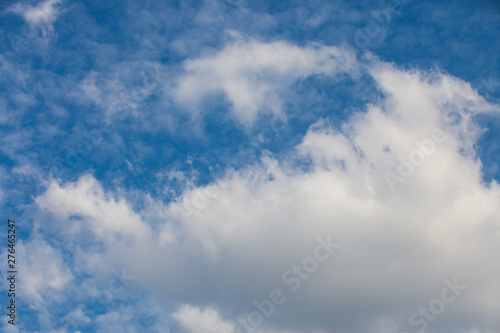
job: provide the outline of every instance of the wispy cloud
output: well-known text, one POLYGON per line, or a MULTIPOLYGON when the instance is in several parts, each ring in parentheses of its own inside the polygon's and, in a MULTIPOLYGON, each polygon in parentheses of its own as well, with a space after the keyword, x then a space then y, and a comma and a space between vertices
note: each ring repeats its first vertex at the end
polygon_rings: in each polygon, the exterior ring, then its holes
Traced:
POLYGON ((56 21, 60 13, 58 5, 62 3, 62 0, 46 0, 42 2, 35 6, 24 3, 18 3, 12 6, 9 10, 20 15, 28 22, 35 25, 49 25, 56 21))
POLYGON ((248 126, 252 125, 259 114, 270 114, 283 117, 282 109, 284 94, 296 80, 303 79, 313 75, 322 75, 334 76, 340 73, 355 75, 357 71, 357 65, 354 53, 345 48, 313 44, 301 47, 285 42, 263 42, 231 32, 234 41, 215 54, 205 55, 199 58, 187 60, 182 64, 186 72, 180 77, 173 93, 176 101, 180 104, 187 107, 196 116, 202 113, 202 103, 205 98, 216 93, 222 93, 230 103, 232 111, 238 120, 248 126))

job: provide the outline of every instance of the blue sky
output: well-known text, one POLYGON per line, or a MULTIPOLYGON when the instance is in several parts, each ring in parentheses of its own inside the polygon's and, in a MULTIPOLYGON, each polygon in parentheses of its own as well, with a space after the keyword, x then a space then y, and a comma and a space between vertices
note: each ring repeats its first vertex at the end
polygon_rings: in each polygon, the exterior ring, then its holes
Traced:
MULTIPOLYGON (((19 269, 18 322, 15 327, 2 318, 2 332, 56 332, 305 333, 497 332, 500 325, 500 269, 492 264, 500 250, 500 137, 500 5, 494 1, 260 1, 232 0, 184 1, 103 1, 40 0, 0 2, 0 48, 0 202, 3 219, 16 219, 19 269), (339 247, 324 247, 329 239, 339 247)), ((5 269, 2 265, 1 304, 8 303, 5 269)), ((7 238, 7 226, 0 233, 7 238)))

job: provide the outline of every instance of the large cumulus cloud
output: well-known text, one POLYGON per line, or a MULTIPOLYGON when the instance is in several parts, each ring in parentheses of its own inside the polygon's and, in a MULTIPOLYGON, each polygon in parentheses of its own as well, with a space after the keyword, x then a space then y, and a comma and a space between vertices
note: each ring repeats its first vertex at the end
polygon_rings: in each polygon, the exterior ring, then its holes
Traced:
MULTIPOLYGON (((468 287, 438 317, 427 321, 428 332, 489 332, 499 325, 500 266, 494 264, 500 251, 500 187, 495 181, 484 183, 481 172, 482 164, 475 154, 474 145, 482 130, 473 118, 480 113, 498 114, 500 108, 487 102, 467 83, 443 73, 402 70, 393 65, 371 58, 354 64, 372 78, 383 96, 351 115, 339 128, 328 117, 312 125, 294 153, 282 157, 265 151, 260 162, 235 171, 231 170, 215 182, 205 186, 187 189, 174 201, 166 203, 147 198, 143 209, 133 209, 134 203, 126 200, 122 194, 105 191, 92 176, 83 177, 78 182, 62 184, 54 180, 45 193, 37 198, 38 205, 51 213, 62 228, 69 228, 68 223, 90 230, 105 247, 104 260, 127 266, 142 284, 161 299, 180 306, 172 316, 186 332, 237 331, 239 320, 257 310, 254 301, 270 300, 272 290, 281 289, 286 298, 257 330, 303 332, 388 332, 417 331, 422 325, 410 325, 410 316, 440 297, 444 287, 455 281, 468 287), (283 277, 285 272, 312 256, 320 238, 330 237, 341 246, 294 289, 283 277)), ((331 75, 330 57, 335 48, 291 47, 283 43, 266 44, 251 41, 243 45, 226 48, 217 55, 187 62, 189 75, 182 79, 177 95, 182 101, 188 82, 197 82, 195 98, 211 91, 202 84, 211 71, 224 74, 213 65, 231 60, 238 71, 258 73, 271 65, 257 56, 262 52, 280 55, 279 48, 290 50, 286 63, 274 58, 272 65, 292 71, 303 55, 312 62, 304 75, 317 72, 331 75), (261 61, 253 62, 240 54, 241 49, 261 61)), ((216 83, 233 101, 236 117, 250 123, 266 98, 249 84, 238 87, 239 94, 257 94, 258 99, 232 95, 233 80, 245 84, 244 77, 218 74, 216 83)))

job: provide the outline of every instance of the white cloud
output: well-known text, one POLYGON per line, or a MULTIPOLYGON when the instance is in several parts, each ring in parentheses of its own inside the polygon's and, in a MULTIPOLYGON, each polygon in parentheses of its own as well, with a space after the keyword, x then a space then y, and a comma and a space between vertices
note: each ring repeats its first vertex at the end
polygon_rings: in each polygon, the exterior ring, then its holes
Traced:
POLYGON ((28 24, 23 27, 23 32, 16 41, 20 43, 33 42, 37 44, 37 47, 42 47, 47 46, 50 40, 56 35, 54 29, 54 23, 62 13, 61 6, 62 0, 47 0, 34 6, 24 3, 18 3, 10 7, 8 11, 21 15, 28 24))
POLYGON ((233 42, 217 53, 204 55, 195 59, 186 60, 183 64, 185 72, 179 79, 173 92, 175 100, 192 111, 194 116, 198 116, 203 99, 212 94, 223 93, 231 104, 232 111, 237 118, 246 125, 251 125, 259 113, 268 113, 283 117, 281 108, 286 91, 294 81, 314 75, 322 74, 333 76, 339 73, 355 74, 357 70, 357 64, 354 53, 345 48, 311 44, 302 47, 279 41, 265 43, 254 39, 245 38, 232 31, 233 42))
MULTIPOLYGON (((177 320, 186 333, 233 333, 237 332, 238 328, 237 324, 232 321, 226 321, 220 318, 220 314, 216 310, 209 308, 202 310, 198 307, 193 307, 188 305, 184 305, 177 310, 172 316, 176 320, 177 320)), ((291 333, 293 332, 287 331, 265 330, 253 330, 253 333, 291 333)))
MULTIPOLYGON (((265 323, 279 330, 296 330, 307 332, 317 329, 328 332, 388 331, 388 326, 407 327, 409 315, 439 296, 444 279, 456 278, 470 287, 457 301, 447 306, 445 315, 429 325, 429 331, 442 331, 448 326, 486 331, 494 329, 499 309, 500 266, 492 264, 500 250, 500 187, 495 181, 484 185, 481 175, 481 162, 474 154, 474 143, 480 132, 472 117, 479 112, 498 112, 498 106, 487 104, 467 83, 446 75, 402 71, 387 64, 373 62, 367 67, 386 97, 367 106, 366 112, 357 112, 339 128, 333 128, 326 119, 312 126, 297 149, 297 155, 279 162, 270 155, 263 157, 263 163, 231 174, 209 186, 186 190, 176 203, 151 202, 143 212, 133 212, 131 203, 105 192, 93 178, 85 177, 76 183, 63 185, 55 183, 36 202, 63 222, 76 213, 83 217, 78 223, 86 224, 108 247, 107 259, 129 267, 134 275, 155 294, 172 302, 192 305, 180 309, 174 316, 189 333, 205 322, 207 330, 228 331, 238 315, 245 316, 254 309, 253 300, 265 300, 273 289, 279 288, 286 292, 287 300, 265 323), (293 293, 282 279, 283 272, 306 258, 314 247, 316 238, 331 234, 342 247, 293 293), (420 146, 414 142, 430 139, 435 128, 441 128, 448 140, 435 144, 432 154, 423 154, 423 162, 391 192, 384 175, 388 171, 397 172, 400 156, 406 158, 420 146), (215 310, 202 310, 197 306, 208 302, 232 317, 223 321, 215 310), (309 171, 303 171, 292 166, 294 159, 311 160, 309 171), (152 215, 165 220, 154 232, 147 222, 152 215), (457 122, 450 122, 447 117, 450 110, 461 116, 457 122)), ((331 49, 320 47, 318 53, 281 43, 261 44, 253 40, 251 47, 232 45, 217 56, 187 66, 193 71, 210 77, 212 72, 205 62, 215 65, 223 58, 230 69, 220 82, 234 75, 252 85, 246 74, 255 70, 250 60, 230 62, 225 56, 233 51, 237 58, 244 58, 240 48, 255 52, 252 57, 285 74, 298 63, 311 64, 298 68, 296 72, 311 73, 325 69, 331 49), (272 58, 274 48, 294 53, 289 62, 272 58), (300 60, 303 52, 316 55, 312 64, 300 60)), ((187 75, 184 87, 201 95, 213 91, 187 75)), ((245 106, 247 100, 227 94, 245 106)))
POLYGON ((182 306, 173 316, 188 333, 232 333, 234 327, 229 323, 223 321, 215 310, 209 309, 202 311, 198 308, 187 306, 182 306))
MULTIPOLYGON (((67 293, 72 281, 74 278, 69 268, 63 259, 62 253, 58 249, 51 246, 39 236, 36 236, 27 241, 17 240, 15 248, 16 252, 15 254, 17 267, 16 282, 16 300, 23 299, 31 310, 37 311, 38 321, 45 328, 52 327, 54 313, 50 309, 57 304, 61 304, 68 301, 67 293)), ((2 283, 7 291, 9 274, 2 274, 2 283)), ((9 328, 4 332, 18 332, 9 328)), ((3 252, 2 255, 7 258, 7 252, 3 252)), ((18 321, 18 324, 24 325, 18 321)))
POLYGON ((152 232, 148 225, 142 222, 139 216, 132 211, 123 199, 116 200, 110 195, 105 193, 92 177, 87 176, 80 179, 78 183, 62 187, 55 183, 50 185, 45 195, 37 200, 38 204, 44 208, 50 208, 51 211, 62 218, 67 219, 72 215, 79 215, 89 222, 91 230, 101 237, 106 240, 112 241, 115 233, 123 235, 128 240, 131 236, 136 241, 147 242, 152 236, 152 232), (57 202, 57 206, 52 205, 57 202))
POLYGON ((35 238, 27 242, 20 241, 17 245, 18 256, 21 258, 19 270, 22 271, 21 287, 23 293, 33 301, 32 305, 38 304, 53 291, 59 291, 63 290, 73 277, 71 273, 64 263, 61 253, 39 238, 35 238))
POLYGON ((49 25, 55 22, 60 12, 57 6, 63 0, 45 0, 44 2, 40 2, 37 6, 34 6, 22 3, 18 3, 9 9, 11 11, 23 16, 26 21, 32 24, 37 25, 49 25))

